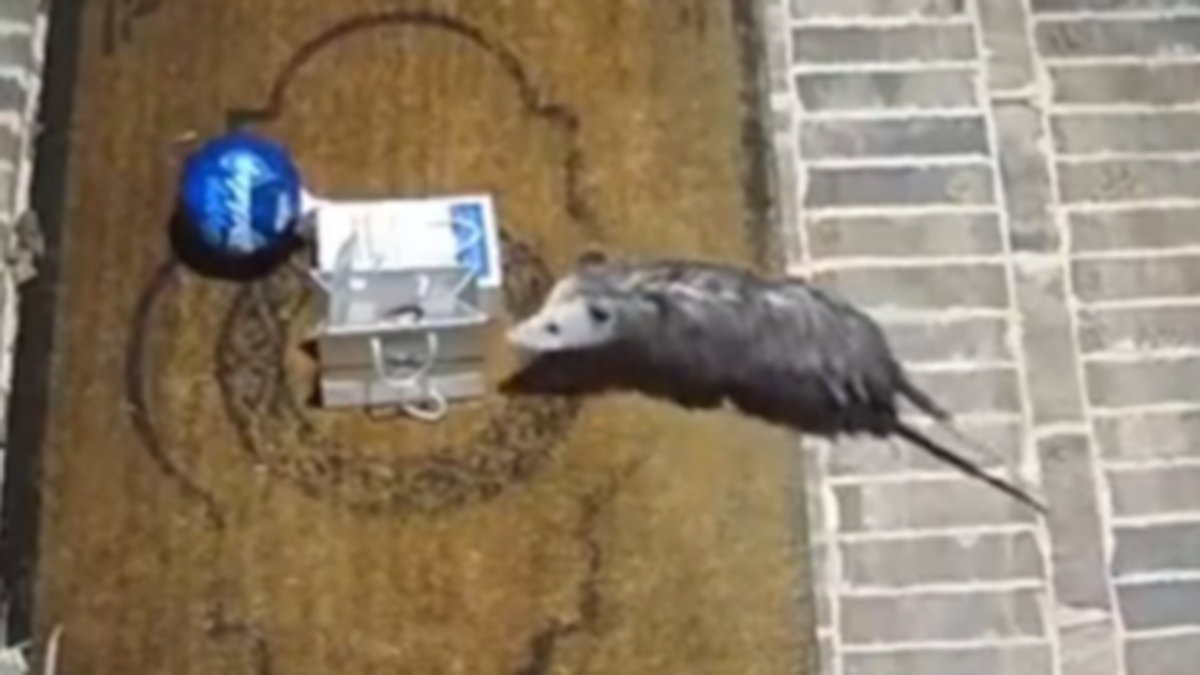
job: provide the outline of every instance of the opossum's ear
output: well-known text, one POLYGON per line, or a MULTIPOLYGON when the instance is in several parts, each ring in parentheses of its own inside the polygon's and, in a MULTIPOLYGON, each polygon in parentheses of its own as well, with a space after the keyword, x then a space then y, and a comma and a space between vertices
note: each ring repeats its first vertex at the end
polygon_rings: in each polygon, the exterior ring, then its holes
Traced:
POLYGON ((609 259, 607 253, 598 247, 588 247, 583 250, 576 259, 576 267, 583 268, 596 265, 601 265, 607 263, 609 259))

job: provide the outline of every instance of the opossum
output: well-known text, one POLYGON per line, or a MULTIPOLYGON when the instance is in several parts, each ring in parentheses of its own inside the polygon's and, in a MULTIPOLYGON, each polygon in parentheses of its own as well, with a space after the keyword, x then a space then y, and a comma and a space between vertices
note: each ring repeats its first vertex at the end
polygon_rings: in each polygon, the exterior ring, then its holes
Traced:
POLYGON ((731 264, 681 259, 613 260, 597 249, 580 254, 573 271, 557 281, 539 309, 507 331, 507 341, 523 358, 523 365, 499 387, 507 395, 593 396, 613 392, 634 392, 700 411, 728 406, 746 416, 812 436, 835 440, 843 436, 901 437, 974 479, 978 479, 1043 513, 1046 508, 1025 489, 985 472, 979 465, 936 442, 900 418, 898 407, 903 398, 966 444, 981 447, 959 432, 947 410, 914 384, 894 354, 884 332, 872 318, 832 292, 796 278, 770 278, 731 264))

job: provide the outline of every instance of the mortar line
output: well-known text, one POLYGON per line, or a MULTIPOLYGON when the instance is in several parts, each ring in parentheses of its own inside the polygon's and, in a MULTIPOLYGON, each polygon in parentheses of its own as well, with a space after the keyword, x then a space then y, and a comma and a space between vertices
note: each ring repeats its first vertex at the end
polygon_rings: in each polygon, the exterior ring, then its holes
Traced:
POLYGON ((909 205, 899 204, 882 204, 884 205, 855 206, 811 207, 806 209, 804 219, 810 221, 833 219, 837 220, 875 218, 915 218, 961 216, 997 216, 999 212, 995 204, 968 204, 964 205, 942 204, 909 205))
POLYGON ((979 119, 984 113, 979 105, 965 106, 935 106, 906 105, 883 107, 853 107, 827 108, 817 111, 806 112, 806 118, 809 123, 817 124, 849 122, 854 123, 930 119, 979 119))
POLYGON ((1075 262, 1086 261, 1136 261, 1165 260, 1196 257, 1200 255, 1200 240, 1195 244, 1174 246, 1166 245, 1154 248, 1096 249, 1087 249, 1071 252, 1071 256, 1075 262))
POLYGON ((938 16, 913 14, 909 15, 898 14, 892 15, 881 15, 863 14, 859 15, 809 15, 793 16, 790 22, 790 28, 877 29, 887 29, 921 27, 971 27, 970 18, 963 14, 938 16))
POLYGON ((1171 512, 1157 512, 1152 514, 1132 515, 1113 516, 1113 527, 1125 529, 1141 529, 1166 525, 1200 524, 1200 511, 1175 511, 1171 512))
POLYGON ((810 169, 827 170, 885 169, 919 169, 984 167, 989 165, 988 157, 982 153, 972 153, 946 154, 896 155, 871 155, 855 157, 814 157, 806 161, 810 169))
POLYGON ((852 655, 867 655, 871 654, 892 655, 923 651, 936 652, 967 651, 996 648, 1007 649, 1050 646, 1046 639, 1027 637, 988 637, 983 638, 956 640, 939 640, 869 643, 857 643, 846 646, 846 653, 852 655))
POLYGON ((1125 350, 1106 350, 1083 352, 1081 359, 1085 365, 1136 365, 1174 363, 1200 360, 1200 347, 1188 346, 1184 347, 1175 347, 1141 348, 1125 350))
POLYGON ((1200 570, 1183 568, 1171 569, 1164 568, 1151 571, 1140 571, 1123 574, 1114 575, 1114 582, 1116 586, 1123 588, 1135 587, 1176 582, 1190 583, 1194 584, 1200 581, 1200 570))
POLYGON ((1130 163, 1136 162, 1168 164, 1190 164, 1200 162, 1200 150, 1178 150, 1158 151, 1154 150, 1134 151, 1112 150, 1099 150, 1086 152, 1062 152, 1056 151, 1056 161, 1065 165, 1082 165, 1123 162, 1130 163))
POLYGON ((1163 309, 1188 309, 1200 307, 1200 297, 1180 295, 1169 295, 1165 296, 1145 296, 1110 299, 1079 300, 1079 308, 1093 312, 1108 312, 1163 309))
POLYGON ((808 75, 869 73, 891 73, 930 72, 950 70, 961 71, 971 69, 976 62, 976 56, 959 59, 948 59, 932 61, 915 58, 900 58, 889 61, 802 62, 793 64, 790 69, 792 77, 808 75))
POLYGON ((1185 400, 1183 401, 1161 401, 1145 404, 1135 404, 1119 406, 1113 406, 1093 405, 1093 414, 1096 419, 1127 418, 1149 418, 1157 416, 1176 416, 1182 414, 1200 414, 1200 403, 1193 400, 1185 400))
POLYGON ((1118 459, 1109 459, 1102 462, 1105 471, 1111 473, 1125 475, 1141 473, 1160 472, 1166 470, 1180 469, 1185 470, 1200 470, 1200 456, 1191 457, 1183 456, 1177 457, 1143 458, 1130 460, 1118 459))
POLYGON ((1134 211, 1185 209, 1195 209, 1200 208, 1200 199, 1177 197, 1159 197, 1134 200, 1118 200, 1101 202, 1081 200, 1070 202, 1061 203, 1060 208, 1068 214, 1077 213, 1118 213, 1134 211))
POLYGON ((1200 637, 1200 626, 1194 625, 1181 625, 1175 626, 1147 629, 1136 629, 1126 631, 1126 640, 1130 642, 1139 641, 1146 642, 1146 641, 1170 639, 1183 637, 1187 638, 1194 637, 1200 637))
POLYGON ((1190 102, 1166 103, 1147 103, 1125 102, 1094 103, 1076 102, 1052 102, 1048 107, 1049 113, 1055 117, 1078 116, 1146 116, 1166 114, 1195 114, 1200 113, 1200 103, 1190 102))
POLYGON ((1049 582, 1043 577, 1015 576, 1002 579, 974 579, 967 581, 907 584, 895 586, 875 585, 853 585, 843 591, 844 597, 860 599, 903 600, 918 597, 956 596, 971 595, 996 595, 1009 594, 1024 591, 1039 591, 1049 582))

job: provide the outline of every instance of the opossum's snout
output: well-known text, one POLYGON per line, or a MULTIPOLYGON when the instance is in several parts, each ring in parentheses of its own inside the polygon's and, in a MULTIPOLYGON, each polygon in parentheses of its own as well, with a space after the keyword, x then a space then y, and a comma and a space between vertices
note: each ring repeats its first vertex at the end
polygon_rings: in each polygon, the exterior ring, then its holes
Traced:
POLYGON ((600 303, 584 301, 574 301, 548 306, 536 314, 518 323, 507 332, 506 338, 509 345, 518 351, 533 355, 596 348, 613 340, 616 335, 616 321, 611 312, 600 303))
POLYGON ((525 320, 517 324, 508 330, 506 334, 506 340, 509 346, 520 352, 531 354, 536 354, 550 351, 551 347, 546 340, 541 326, 531 320, 525 320))

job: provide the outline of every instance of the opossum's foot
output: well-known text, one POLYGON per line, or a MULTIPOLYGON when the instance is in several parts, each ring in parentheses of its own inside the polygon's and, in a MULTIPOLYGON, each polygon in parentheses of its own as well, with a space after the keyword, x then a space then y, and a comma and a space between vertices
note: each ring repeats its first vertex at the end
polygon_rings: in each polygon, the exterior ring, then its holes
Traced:
POLYGON ((709 410, 723 407, 726 398, 720 393, 700 389, 692 390, 675 389, 665 390, 659 390, 648 388, 640 391, 645 395, 655 398, 667 400, 683 408, 694 410, 709 410))
POLYGON ((541 360, 534 361, 518 369, 502 380, 498 387, 500 393, 507 396, 567 396, 588 394, 593 389, 583 380, 574 376, 566 369, 541 360))

